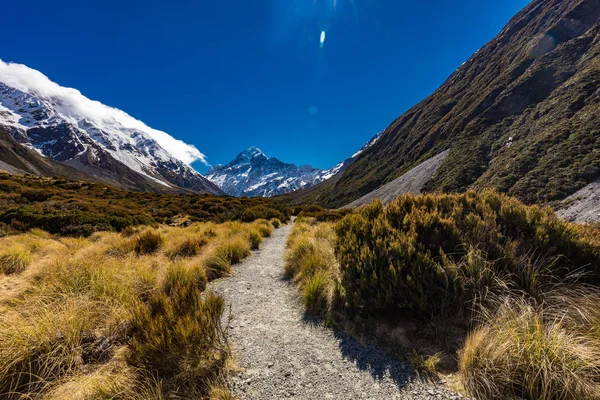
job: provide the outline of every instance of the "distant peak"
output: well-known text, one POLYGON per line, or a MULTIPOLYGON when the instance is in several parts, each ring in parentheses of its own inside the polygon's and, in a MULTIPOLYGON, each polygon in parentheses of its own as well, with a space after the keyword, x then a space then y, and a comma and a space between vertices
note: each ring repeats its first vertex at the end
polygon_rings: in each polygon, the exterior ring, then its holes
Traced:
POLYGON ((256 147, 253 146, 240 153, 240 155, 248 155, 253 157, 257 156, 261 156, 261 155, 266 157, 266 156, 262 151, 262 150, 256 147))
POLYGON ((268 158, 259 148, 255 147, 251 147, 238 154, 231 164, 243 164, 252 163, 259 160, 268 160, 268 158))

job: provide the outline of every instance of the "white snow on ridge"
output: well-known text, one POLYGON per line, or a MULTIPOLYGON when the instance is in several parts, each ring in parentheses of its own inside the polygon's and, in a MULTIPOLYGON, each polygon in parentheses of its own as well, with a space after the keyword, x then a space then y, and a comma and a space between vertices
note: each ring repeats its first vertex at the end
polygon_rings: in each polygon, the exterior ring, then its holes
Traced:
MULTIPOLYGON (((138 135, 156 142, 167 153, 160 155, 165 161, 172 157, 188 165, 196 161, 206 162, 206 157, 195 147, 173 137, 167 133, 150 127, 120 110, 90 99, 81 94, 78 90, 60 86, 38 71, 21 64, 7 63, 0 60, 0 81, 10 87, 27 94, 31 94, 28 105, 33 110, 50 105, 41 103, 50 102, 55 114, 50 118, 60 118, 76 126, 84 121, 107 133, 120 142, 127 142, 135 145, 134 135, 138 135)), ((2 97, 0 101, 3 107, 0 111, 0 118, 8 123, 24 126, 32 126, 36 124, 36 120, 21 118, 15 121, 10 116, 2 117, 4 109, 15 110, 9 99, 2 97)))

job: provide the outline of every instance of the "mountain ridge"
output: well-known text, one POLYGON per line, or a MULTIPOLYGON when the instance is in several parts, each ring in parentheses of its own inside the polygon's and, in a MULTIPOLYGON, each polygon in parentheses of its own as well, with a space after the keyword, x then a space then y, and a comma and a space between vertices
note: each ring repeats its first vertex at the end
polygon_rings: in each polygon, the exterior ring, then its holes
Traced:
POLYGON ((89 176, 127 189, 148 190, 170 192, 193 192, 223 194, 221 190, 184 162, 178 157, 186 158, 190 161, 203 157, 196 149, 177 141, 166 133, 154 130, 123 112, 89 100, 73 89, 62 88, 38 72, 19 65, 5 64, 0 62, 0 124, 15 141, 43 156, 71 167, 89 176), (26 80, 27 74, 35 74, 42 84, 31 83, 31 88, 20 80, 26 80), (182 148, 181 154, 174 156, 161 145, 158 140, 174 149, 182 148))
POLYGON ((515 196, 529 203, 545 203, 559 201, 600 177, 600 144, 596 140, 600 123, 600 0, 580 0, 567 2, 559 0, 534 0, 513 18, 497 36, 477 52, 451 75, 439 89, 395 120, 384 132, 378 142, 362 154, 335 182, 322 184, 319 189, 293 195, 296 202, 316 202, 328 207, 337 208, 349 203, 396 179, 421 163, 446 150, 451 150, 436 175, 424 186, 426 191, 450 192, 489 188, 515 196))

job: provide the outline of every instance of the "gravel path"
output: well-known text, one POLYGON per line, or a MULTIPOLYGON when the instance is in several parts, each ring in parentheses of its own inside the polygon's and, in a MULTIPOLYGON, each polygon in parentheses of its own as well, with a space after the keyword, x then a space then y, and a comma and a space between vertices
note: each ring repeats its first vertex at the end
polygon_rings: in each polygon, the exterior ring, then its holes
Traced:
POLYGON ((239 264, 233 277, 214 282, 210 287, 225 296, 226 301, 231 304, 232 316, 229 331, 237 363, 243 371, 230 379, 235 395, 241 399, 443 399, 457 399, 461 398, 440 387, 406 383, 413 379, 409 368, 405 363, 392 359, 384 352, 375 347, 362 345, 348 335, 325 328, 305 314, 295 287, 282 279, 282 271, 286 239, 291 229, 291 224, 275 230, 272 238, 265 241, 261 249, 239 264))

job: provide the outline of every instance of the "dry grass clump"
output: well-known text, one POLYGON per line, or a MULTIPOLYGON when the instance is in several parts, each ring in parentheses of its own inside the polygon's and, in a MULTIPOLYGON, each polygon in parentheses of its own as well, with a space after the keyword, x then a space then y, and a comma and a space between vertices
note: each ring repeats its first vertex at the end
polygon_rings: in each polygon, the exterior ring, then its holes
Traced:
POLYGON ((151 379, 142 379, 134 368, 115 362, 111 362, 98 368, 91 372, 75 376, 61 384, 53 385, 44 396, 44 399, 50 400, 81 399, 112 399, 135 400, 164 400, 160 384, 151 379))
POLYGON ((295 224, 288 240, 284 269, 286 276, 298 283, 302 298, 307 310, 315 314, 324 316, 329 310, 333 295, 334 277, 337 266, 333 251, 333 245, 335 238, 332 226, 327 224, 312 225, 301 220, 295 224))
POLYGON ((132 365, 147 371, 153 371, 159 376, 169 381, 174 388, 187 388, 190 392, 205 393, 209 390, 210 383, 219 379, 229 356, 229 351, 224 331, 221 325, 221 319, 224 308, 224 299, 213 293, 203 296, 196 286, 194 277, 189 277, 182 281, 175 281, 175 286, 169 285, 169 291, 156 292, 150 299, 147 305, 136 310, 132 320, 132 337, 128 362, 132 365))
POLYGON ((281 226, 281 220, 277 218, 274 218, 270 220, 271 223, 274 228, 277 229, 281 226))
POLYGON ((208 239, 204 237, 187 237, 180 241, 175 243, 166 253, 169 258, 174 259, 181 257, 187 258, 195 256, 199 254, 201 248, 205 246, 208 242, 208 239))
POLYGON ((147 230, 136 237, 134 251, 139 255, 151 254, 157 251, 164 243, 164 239, 161 234, 150 230, 147 230))
POLYGON ((43 299, 36 299, 35 303, 21 309, 13 309, 0 317, 0 393, 7 394, 12 392, 19 393, 36 392, 44 388, 48 381, 62 378, 80 368, 84 363, 85 344, 101 326, 106 308, 97 302, 81 297, 67 297, 59 301, 45 303, 43 299))
POLYGON ((265 219, 260 219, 256 221, 252 225, 263 237, 268 238, 266 237, 271 237, 273 231, 273 227, 269 221, 265 219))
POLYGON ((421 353, 414 349, 413 349, 412 353, 408 355, 408 360, 411 366, 421 380, 432 380, 438 378, 438 367, 442 360, 442 353, 439 352, 429 356, 421 353))
POLYGON ((248 234, 248 238, 250 242, 251 250, 255 250, 259 249, 260 245, 261 244, 263 240, 263 236, 259 232, 255 230, 251 230, 248 234))
POLYGON ((31 257, 29 252, 24 249, 20 248, 13 248, 15 249, 10 249, 0 254, 0 273, 8 275, 20 273, 24 271, 31 262, 31 257))
POLYGON ((165 227, 137 232, 130 236, 111 232, 95 233, 87 238, 53 237, 41 231, 0 238, 2 254, 27 261, 27 267, 21 273, 4 277, 4 281, 11 289, 0 294, 0 398, 97 399, 163 399, 175 394, 192 398, 228 398, 225 376, 229 350, 221 323, 223 299, 217 295, 204 293, 208 281, 229 274, 231 265, 250 254, 250 235, 263 239, 257 224, 223 223, 192 224, 188 228, 165 227), (13 257, 14 253, 28 256, 13 257))
POLYGON ((485 316, 485 322, 469 336, 462 351, 460 362, 460 370, 464 385, 469 392, 478 399, 512 399, 516 398, 531 399, 600 399, 600 346, 586 338, 587 332, 579 327, 575 329, 568 329, 559 315, 547 315, 543 307, 534 307, 522 300, 508 299, 496 313, 485 316))

